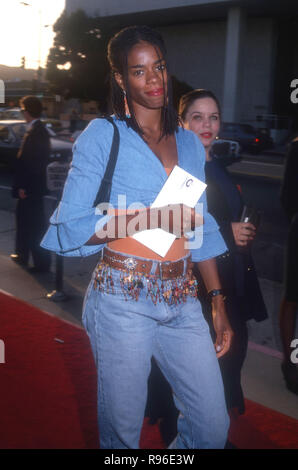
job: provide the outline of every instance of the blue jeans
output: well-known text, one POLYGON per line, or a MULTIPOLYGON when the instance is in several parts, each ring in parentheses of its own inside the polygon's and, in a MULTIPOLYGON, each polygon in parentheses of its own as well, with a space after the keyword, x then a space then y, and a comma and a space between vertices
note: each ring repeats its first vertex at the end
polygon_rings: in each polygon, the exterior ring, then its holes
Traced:
POLYGON ((220 370, 207 324, 203 316, 200 303, 196 297, 189 297, 185 303, 169 305, 163 301, 155 305, 143 289, 137 301, 132 298, 125 299, 120 283, 120 271, 113 269, 114 293, 104 292, 93 288, 94 272, 85 296, 83 311, 83 323, 89 337, 98 372, 98 414, 100 437, 100 449, 138 449, 147 396, 147 384, 153 355, 172 389, 176 406, 180 413, 178 420, 178 433, 174 448, 183 449, 223 448, 225 444, 229 425, 220 370))

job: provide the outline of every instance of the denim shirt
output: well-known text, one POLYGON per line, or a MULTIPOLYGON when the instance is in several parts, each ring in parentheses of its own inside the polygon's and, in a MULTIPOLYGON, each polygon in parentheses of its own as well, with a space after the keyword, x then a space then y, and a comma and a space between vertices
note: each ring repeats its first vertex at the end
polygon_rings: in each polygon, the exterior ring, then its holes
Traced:
MULTIPOLYGON (((86 245, 87 241, 111 219, 112 215, 104 215, 93 206, 107 163, 113 137, 113 127, 106 119, 94 119, 76 141, 73 147, 73 158, 64 189, 61 201, 50 219, 50 226, 41 243, 42 247, 64 256, 87 256, 101 251, 106 244, 92 245, 86 245)), ((125 121, 114 118, 120 134, 120 142, 118 156, 112 182, 110 202, 115 209, 123 209, 122 203, 125 196, 127 207, 134 203, 148 207, 152 204, 167 179, 167 174, 161 162, 146 143, 133 129, 128 127, 125 121)), ((205 150, 196 135, 190 131, 179 128, 176 134, 176 138, 178 157, 178 165, 194 176, 204 181, 205 150)), ((205 260, 216 256, 226 251, 226 246, 220 233, 217 224, 213 218, 207 211, 206 195, 204 191, 200 199, 203 209, 204 225, 199 229, 203 234, 203 242, 200 247, 190 248, 192 258, 194 262, 205 260)))

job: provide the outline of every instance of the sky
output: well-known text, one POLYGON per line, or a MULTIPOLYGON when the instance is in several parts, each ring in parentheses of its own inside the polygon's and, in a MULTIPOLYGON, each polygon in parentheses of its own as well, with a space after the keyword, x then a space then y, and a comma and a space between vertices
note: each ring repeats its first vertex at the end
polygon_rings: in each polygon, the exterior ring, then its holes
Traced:
POLYGON ((45 67, 48 53, 53 43, 54 35, 52 27, 56 20, 60 15, 64 8, 65 4, 65 0, 23 0, 28 6, 23 5, 21 1, 17 0, 0 0, 0 17, 1 21, 0 30, 0 64, 11 66, 20 66, 22 57, 26 57, 25 68, 37 69, 40 57, 40 66, 45 67))

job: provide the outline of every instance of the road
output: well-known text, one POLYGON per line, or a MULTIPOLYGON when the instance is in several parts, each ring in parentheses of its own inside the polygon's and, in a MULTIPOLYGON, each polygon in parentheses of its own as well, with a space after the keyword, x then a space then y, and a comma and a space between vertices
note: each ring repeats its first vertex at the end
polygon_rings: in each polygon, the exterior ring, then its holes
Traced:
POLYGON ((283 173, 283 167, 285 159, 285 154, 280 153, 274 154, 267 153, 256 155, 246 154, 241 154, 241 162, 233 164, 230 168, 233 173, 240 174, 245 174, 246 176, 250 176, 258 178, 272 179, 281 180, 283 173))

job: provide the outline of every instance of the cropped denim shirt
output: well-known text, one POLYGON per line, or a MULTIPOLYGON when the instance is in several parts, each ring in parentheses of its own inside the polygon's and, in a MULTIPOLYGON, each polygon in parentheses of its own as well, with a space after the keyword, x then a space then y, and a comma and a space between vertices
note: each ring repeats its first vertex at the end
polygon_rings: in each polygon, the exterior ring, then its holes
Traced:
MULTIPOLYGON (((50 219, 50 225, 41 243, 42 247, 64 256, 87 256, 101 251, 106 244, 92 245, 85 245, 91 236, 98 231, 111 219, 112 215, 104 215, 93 206, 108 160, 113 136, 113 127, 106 119, 94 119, 76 141, 73 147, 73 157, 61 200, 50 219)), ((125 121, 114 119, 120 134, 120 143, 117 161, 112 182, 110 202, 115 209, 119 209, 119 201, 125 196, 127 207, 136 202, 146 207, 152 204, 167 179, 167 174, 161 162, 146 143, 133 129, 128 127, 125 121)), ((178 165, 194 176, 204 181, 205 150, 196 135, 190 131, 179 128, 176 134, 176 139, 178 155, 178 165)), ((206 196, 204 192, 200 199, 203 209, 204 225, 200 228, 203 233, 203 244, 198 248, 190 248, 193 262, 205 260, 219 255, 227 249, 216 223, 212 216, 207 212, 206 196)))

